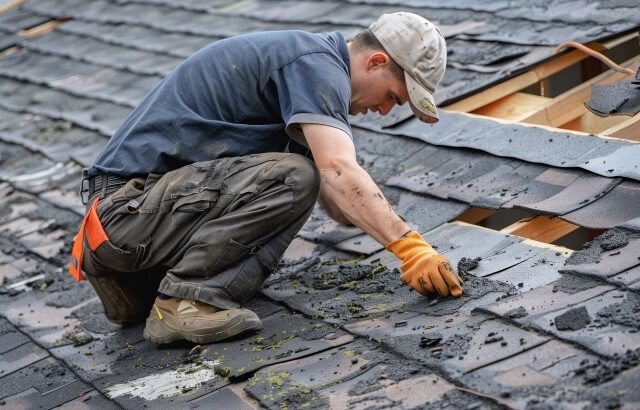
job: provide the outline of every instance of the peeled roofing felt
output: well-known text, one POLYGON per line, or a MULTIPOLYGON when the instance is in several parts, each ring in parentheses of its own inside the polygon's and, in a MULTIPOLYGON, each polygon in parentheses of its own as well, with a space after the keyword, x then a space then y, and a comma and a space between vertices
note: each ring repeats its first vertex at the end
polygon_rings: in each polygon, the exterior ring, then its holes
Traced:
POLYGON ((316 32, 338 30, 348 38, 382 13, 406 8, 438 23, 451 46, 448 71, 435 97, 441 106, 520 73, 553 55, 553 46, 569 38, 583 42, 603 40, 639 27, 640 13, 634 1, 583 4, 580 0, 523 2, 453 0, 444 7, 436 0, 368 0, 364 2, 217 1, 136 1, 131 2, 30 0, 0 15, 0 47, 10 47, 20 41, 25 48, 0 58, 0 290, 0 397, 8 406, 49 407, 69 402, 70 406, 121 407, 229 406, 306 407, 484 408, 575 407, 587 400, 597 407, 636 406, 640 403, 637 393, 639 353, 636 334, 640 325, 634 318, 640 284, 637 255, 638 144, 538 129, 441 111, 441 121, 432 127, 415 121, 405 105, 386 117, 352 117, 359 162, 370 171, 401 215, 455 264, 464 258, 479 259, 469 270, 461 299, 422 297, 398 281, 400 261, 367 236, 358 236, 358 229, 337 227, 318 208, 289 249, 279 269, 269 277, 261 295, 248 304, 266 323, 261 333, 222 344, 196 347, 180 343, 160 348, 142 340, 142 326, 124 328, 108 323, 89 283, 76 284, 65 274, 68 246, 85 209, 75 196, 80 174, 134 106, 178 62, 213 40, 257 30, 304 29, 316 32), (580 226, 612 229, 578 253, 471 225, 451 222, 471 206, 498 209, 525 208, 534 215, 557 215, 580 226), (574 308, 586 309, 591 321, 579 329, 559 330, 553 320, 574 308), (55 18, 73 17, 46 35, 27 40, 17 36, 18 31, 55 18), (200 385, 172 381, 180 372, 211 378, 200 385), (151 398, 142 386, 150 376, 166 396, 151 398))

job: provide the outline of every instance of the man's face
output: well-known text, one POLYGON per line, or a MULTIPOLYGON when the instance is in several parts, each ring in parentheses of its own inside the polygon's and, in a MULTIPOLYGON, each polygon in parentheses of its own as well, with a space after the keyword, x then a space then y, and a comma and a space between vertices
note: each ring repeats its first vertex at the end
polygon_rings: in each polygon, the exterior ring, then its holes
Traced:
POLYGON ((374 58, 367 62, 366 69, 361 72, 358 78, 352 77, 352 93, 350 109, 350 115, 365 114, 369 111, 377 112, 384 116, 397 104, 401 105, 410 100, 404 78, 401 80, 395 76, 389 69, 387 64, 381 64, 374 58))

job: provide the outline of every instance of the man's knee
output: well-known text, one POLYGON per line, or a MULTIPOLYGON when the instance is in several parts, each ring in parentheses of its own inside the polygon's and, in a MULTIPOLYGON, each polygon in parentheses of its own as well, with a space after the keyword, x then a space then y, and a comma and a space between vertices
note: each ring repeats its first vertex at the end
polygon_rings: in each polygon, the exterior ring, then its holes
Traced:
POLYGON ((293 187, 296 196, 295 201, 306 208, 313 206, 318 196, 320 188, 320 174, 315 164, 309 159, 297 154, 290 154, 284 161, 290 170, 284 182, 293 187))

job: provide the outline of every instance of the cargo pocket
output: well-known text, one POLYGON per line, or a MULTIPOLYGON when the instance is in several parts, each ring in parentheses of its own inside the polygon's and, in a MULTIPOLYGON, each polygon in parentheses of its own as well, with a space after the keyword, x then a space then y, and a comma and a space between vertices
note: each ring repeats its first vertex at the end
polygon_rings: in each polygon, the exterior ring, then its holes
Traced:
POLYGON ((89 255, 94 266, 102 270, 121 272, 134 272, 138 270, 140 262, 146 257, 148 246, 141 244, 132 250, 128 250, 117 247, 109 241, 105 241, 94 251, 89 251, 89 255))
POLYGON ((171 216, 172 224, 176 226, 183 226, 193 222, 207 211, 212 208, 218 197, 219 193, 215 191, 206 190, 202 192, 178 198, 173 205, 171 212, 171 216))
POLYGON ((214 263, 208 271, 208 275, 212 275, 220 272, 229 267, 239 263, 244 258, 253 253, 253 249, 234 240, 230 239, 221 256, 214 263))

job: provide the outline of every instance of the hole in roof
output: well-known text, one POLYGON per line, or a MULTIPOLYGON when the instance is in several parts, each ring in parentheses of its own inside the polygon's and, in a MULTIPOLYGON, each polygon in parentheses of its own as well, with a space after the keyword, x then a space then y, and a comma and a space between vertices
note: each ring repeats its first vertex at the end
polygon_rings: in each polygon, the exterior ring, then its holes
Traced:
POLYGON ((459 216, 455 220, 518 236, 575 250, 581 249, 584 244, 603 232, 602 230, 589 229, 572 224, 561 219, 538 215, 525 210, 517 209, 507 209, 493 210, 473 207, 459 216))
MULTIPOLYGON (((601 117, 588 110, 584 104, 590 100, 592 84, 607 84, 631 79, 630 75, 615 72, 595 58, 575 50, 570 50, 556 56, 520 75, 444 108, 454 111, 471 113, 483 116, 528 124, 537 125, 638 141, 640 137, 633 129, 637 124, 637 119, 624 115, 613 115, 606 117, 601 117)), ((638 41, 638 32, 620 35, 605 42, 587 45, 600 52, 618 64, 636 71, 640 65, 640 45, 638 41)))

